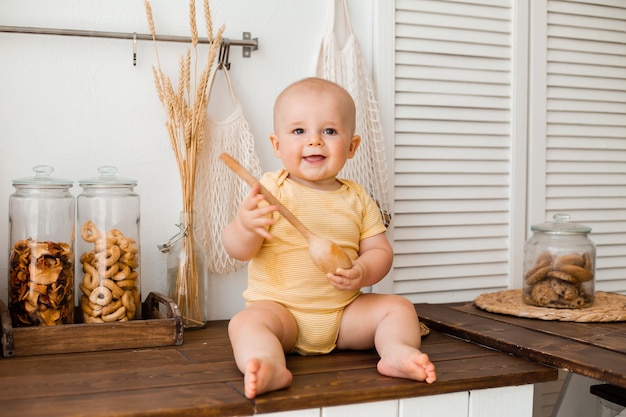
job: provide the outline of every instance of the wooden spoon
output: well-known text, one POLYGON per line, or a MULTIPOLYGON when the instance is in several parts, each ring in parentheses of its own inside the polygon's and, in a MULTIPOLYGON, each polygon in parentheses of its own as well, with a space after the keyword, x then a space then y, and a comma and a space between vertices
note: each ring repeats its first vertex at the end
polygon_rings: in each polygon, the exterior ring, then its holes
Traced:
POLYGON ((220 157, 227 165, 231 169, 247 183, 251 186, 258 184, 261 193, 270 205, 274 205, 278 207, 279 213, 297 229, 301 233, 308 243, 310 256, 314 264, 321 270, 326 273, 335 273, 337 268, 349 269, 353 266, 351 260, 345 251, 339 246, 328 239, 316 235, 307 228, 272 194, 249 172, 227 153, 223 153, 220 157))

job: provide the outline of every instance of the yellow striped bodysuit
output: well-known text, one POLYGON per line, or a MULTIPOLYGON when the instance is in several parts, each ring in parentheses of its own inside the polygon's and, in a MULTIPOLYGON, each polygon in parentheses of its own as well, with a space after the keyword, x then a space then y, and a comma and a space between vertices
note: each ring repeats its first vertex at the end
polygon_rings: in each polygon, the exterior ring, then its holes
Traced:
MULTIPOLYGON (((302 354, 317 354, 328 353, 335 348, 343 309, 362 293, 358 290, 342 291, 334 288, 310 258, 306 241, 298 231, 275 211, 275 224, 268 229, 275 239, 265 240, 258 254, 250 261, 248 273, 248 287, 243 294, 247 304, 260 300, 270 300, 280 303, 292 313, 298 325, 298 338, 294 350, 302 354)), ((377 205, 362 187, 353 181, 341 180, 342 186, 336 191, 323 191, 312 189, 291 180, 284 169, 264 174, 260 182, 271 192, 306 226, 315 233, 331 240, 343 248, 353 261, 358 257, 359 241, 386 231, 377 205)))

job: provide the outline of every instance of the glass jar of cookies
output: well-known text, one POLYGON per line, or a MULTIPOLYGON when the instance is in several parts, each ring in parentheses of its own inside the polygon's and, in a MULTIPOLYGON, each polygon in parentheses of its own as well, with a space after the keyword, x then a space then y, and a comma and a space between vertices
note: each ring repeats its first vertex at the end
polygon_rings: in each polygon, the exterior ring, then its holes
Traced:
POLYGON ((83 190, 77 199, 78 236, 77 241, 77 252, 79 261, 77 265, 77 278, 80 309, 84 323, 123 322, 141 317, 140 264, 140 196, 133 190, 137 184, 136 180, 117 176, 117 167, 109 166, 98 167, 99 176, 78 181, 83 190))
POLYGON ((34 176, 12 180, 15 191, 9 198, 9 227, 10 231, 8 300, 11 319, 13 327, 34 326, 52 326, 74 322, 74 243, 75 219, 75 199, 69 192, 74 182, 52 177, 54 168, 46 165, 38 165, 33 168, 34 176))
POLYGON ((590 227, 570 221, 570 216, 565 214, 555 214, 552 222, 532 226, 533 236, 525 243, 523 300, 526 304, 543 307, 578 309, 592 306, 594 299, 596 249, 595 244, 589 239, 588 235, 591 231, 590 227))

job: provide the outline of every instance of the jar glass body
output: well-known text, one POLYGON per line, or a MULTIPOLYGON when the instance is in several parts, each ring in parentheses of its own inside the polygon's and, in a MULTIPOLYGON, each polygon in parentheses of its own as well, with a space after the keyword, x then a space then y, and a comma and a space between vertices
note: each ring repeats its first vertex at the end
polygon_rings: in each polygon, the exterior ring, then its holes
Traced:
POLYGON ((596 249, 595 245, 588 237, 588 229, 584 226, 580 228, 562 228, 558 224, 553 230, 549 226, 534 228, 534 235, 525 243, 523 300, 526 304, 543 307, 562 308, 584 308, 593 305, 595 291, 595 275, 596 249))
POLYGON ((117 181, 110 178, 106 181, 80 181, 83 190, 77 199, 78 210, 77 214, 79 233, 77 244, 78 261, 76 271, 81 314, 84 323, 97 323, 123 321, 141 318, 140 240, 140 196, 134 192, 134 182, 117 181))
POLYGON ((9 197, 9 227, 10 231, 9 264, 9 308, 13 326, 48 326, 74 323, 74 248, 75 200, 69 191, 71 183, 14 183, 15 193, 9 197))

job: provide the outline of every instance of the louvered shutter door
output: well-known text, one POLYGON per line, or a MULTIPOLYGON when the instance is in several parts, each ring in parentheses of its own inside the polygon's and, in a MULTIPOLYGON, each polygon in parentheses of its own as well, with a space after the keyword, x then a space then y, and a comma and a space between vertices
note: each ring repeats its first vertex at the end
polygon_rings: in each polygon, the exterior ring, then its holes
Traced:
MULTIPOLYGON (((525 206, 525 113, 516 111, 514 104, 518 102, 514 57, 514 6, 512 1, 432 1, 396 0, 395 46, 394 207, 393 241, 395 253, 393 273, 394 291, 416 302, 440 302, 468 300, 481 293, 507 288, 515 268, 512 253, 521 251, 519 244, 523 239, 525 206), (514 178, 515 170, 522 178, 521 182, 514 178)), ((525 107, 523 97, 519 109, 525 107)))
POLYGON ((626 293, 626 3, 621 0, 598 1, 548 1, 546 9, 538 11, 537 19, 547 21, 545 37, 547 44, 546 59, 535 63, 533 70, 546 75, 537 77, 537 84, 531 86, 534 91, 545 91, 545 101, 536 100, 539 107, 545 102, 545 118, 537 117, 531 140, 537 145, 530 160, 530 193, 541 197, 531 201, 531 222, 542 222, 558 212, 569 213, 573 220, 593 227, 591 237, 597 245, 597 289, 626 293))

